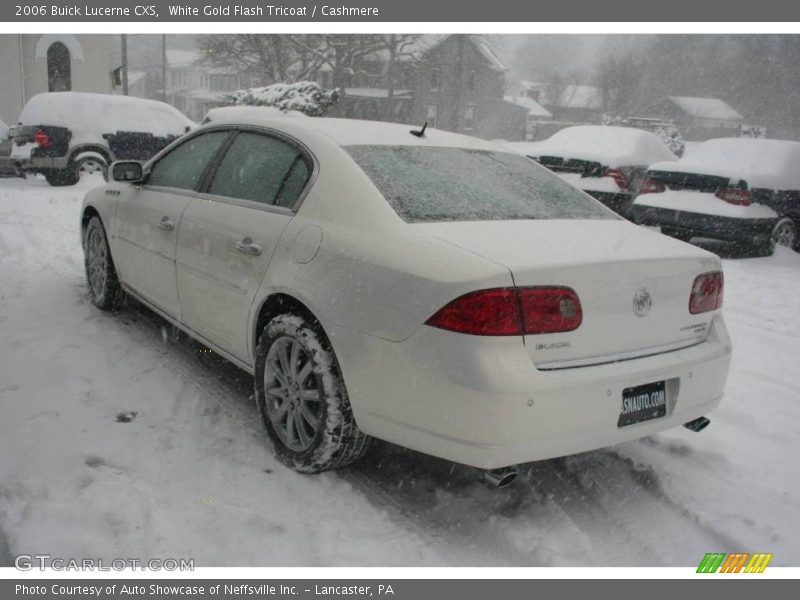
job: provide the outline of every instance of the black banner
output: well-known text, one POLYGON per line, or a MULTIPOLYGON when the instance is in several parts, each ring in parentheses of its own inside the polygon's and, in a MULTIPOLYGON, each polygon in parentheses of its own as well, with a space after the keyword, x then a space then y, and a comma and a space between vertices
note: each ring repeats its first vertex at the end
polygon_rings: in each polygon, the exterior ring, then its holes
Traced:
POLYGON ((534 597, 602 598, 611 597, 641 597, 650 600, 668 600, 706 597, 710 594, 723 595, 728 600, 751 598, 756 595, 789 596, 790 586, 796 587, 796 582, 791 580, 716 577, 710 574, 703 581, 678 579, 664 580, 587 580, 519 579, 493 580, 397 579, 267 580, 205 580, 193 579, 171 580, 164 579, 148 580, 141 579, 85 580, 72 579, 50 580, 0 580, 0 595, 3 599, 56 600, 82 600, 92 598, 106 600, 129 600, 133 598, 146 598, 150 600, 172 600, 176 598, 221 599, 264 598, 276 600, 365 600, 369 599, 408 600, 484 600, 488 598, 501 598, 505 600, 528 600, 534 597))
POLYGON ((45 2, 24 1, 0 4, 0 21, 11 22, 274 22, 635 22, 785 22, 800 21, 800 4, 778 0, 763 0, 755 4, 739 0, 726 3, 690 0, 675 0, 659 3, 631 0, 583 1, 564 3, 542 2, 521 2, 517 0, 465 0, 435 3, 423 0, 331 0, 330 4, 310 2, 306 0, 285 0, 274 2, 244 0, 240 2, 196 0, 52 0, 45 2))

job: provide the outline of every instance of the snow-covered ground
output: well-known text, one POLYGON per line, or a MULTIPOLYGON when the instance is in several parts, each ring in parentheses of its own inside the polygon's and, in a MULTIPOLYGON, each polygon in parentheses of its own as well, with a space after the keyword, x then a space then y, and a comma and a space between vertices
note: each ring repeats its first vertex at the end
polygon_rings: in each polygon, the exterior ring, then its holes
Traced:
POLYGON ((772 258, 725 260, 725 312, 734 343, 734 359, 726 397, 702 435, 680 429, 601 451, 531 465, 514 487, 492 491, 479 481, 475 471, 384 444, 360 464, 342 472, 310 476, 297 475, 274 459, 257 420, 248 377, 135 305, 111 316, 88 303, 77 230, 80 201, 91 180, 72 188, 53 188, 33 178, 0 182, 0 567, 18 553, 46 553, 65 558, 164 557, 195 558, 197 566, 479 565, 486 566, 639 565, 696 566, 706 551, 773 551, 773 565, 800 566, 800 255, 781 250, 772 258))

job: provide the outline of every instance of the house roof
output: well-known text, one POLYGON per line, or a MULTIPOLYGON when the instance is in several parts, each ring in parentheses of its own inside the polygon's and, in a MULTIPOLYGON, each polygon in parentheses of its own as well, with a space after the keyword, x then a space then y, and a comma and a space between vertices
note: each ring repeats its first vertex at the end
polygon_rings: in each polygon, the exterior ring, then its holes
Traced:
POLYGON ((167 66, 175 68, 182 68, 191 66, 197 62, 199 58, 199 53, 193 51, 169 49, 166 50, 167 66))
POLYGON ((718 98, 698 97, 676 96, 670 96, 667 98, 684 112, 693 117, 726 120, 742 120, 743 116, 725 102, 718 98))
MULTIPOLYGON (((388 98, 388 90, 385 88, 360 88, 350 87, 345 89, 345 95, 350 97, 371 98, 388 98)), ((412 95, 412 91, 405 89, 396 89, 393 93, 394 98, 398 99, 405 98, 410 98, 412 95)))
POLYGON ((564 85, 555 83, 524 81, 520 81, 521 87, 526 90, 534 90, 539 92, 539 102, 546 106, 553 106, 561 108, 588 109, 597 110, 602 109, 603 105, 602 89, 594 86, 573 84, 564 85))
MULTIPOLYGON (((509 70, 489 45, 485 39, 477 35, 465 35, 464 37, 470 41, 478 51, 485 59, 490 69, 500 72, 505 72, 509 70)), ((452 37, 452 35, 447 35, 441 37, 432 44, 421 53, 426 54, 430 52, 452 37)))
POLYGON ((526 96, 504 96, 505 101, 518 105, 528 109, 528 115, 544 118, 552 118, 553 114, 540 104, 531 98, 526 96))

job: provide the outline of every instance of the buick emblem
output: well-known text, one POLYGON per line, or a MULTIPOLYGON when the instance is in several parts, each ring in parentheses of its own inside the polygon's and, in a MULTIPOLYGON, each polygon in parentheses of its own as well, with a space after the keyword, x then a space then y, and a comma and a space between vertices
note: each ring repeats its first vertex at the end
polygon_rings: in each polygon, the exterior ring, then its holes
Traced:
POLYGON ((635 294, 633 300, 633 308, 634 314, 638 317, 645 317, 649 312, 652 305, 652 299, 647 288, 641 287, 635 294))

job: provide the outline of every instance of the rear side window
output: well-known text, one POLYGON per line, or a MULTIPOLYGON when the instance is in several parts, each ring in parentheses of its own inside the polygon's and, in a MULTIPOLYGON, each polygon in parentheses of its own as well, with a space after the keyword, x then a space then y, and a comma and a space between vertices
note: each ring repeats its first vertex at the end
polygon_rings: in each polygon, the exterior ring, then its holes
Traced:
POLYGON ((207 133, 193 137, 173 149, 153 165, 147 180, 147 185, 193 190, 197 188, 201 176, 207 165, 229 132, 225 131, 207 133))
POLYGON ((268 204, 276 204, 286 207, 293 206, 308 179, 309 171, 302 155, 296 147, 283 140, 261 134, 245 132, 240 133, 228 149, 215 173, 208 192, 213 194, 268 204))
POLYGON ((509 153, 469 149, 417 146, 351 146, 345 148, 370 178, 401 218, 408 222, 546 219, 615 219, 619 218, 599 203, 526 157, 509 153))

